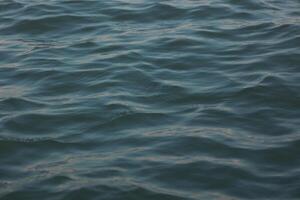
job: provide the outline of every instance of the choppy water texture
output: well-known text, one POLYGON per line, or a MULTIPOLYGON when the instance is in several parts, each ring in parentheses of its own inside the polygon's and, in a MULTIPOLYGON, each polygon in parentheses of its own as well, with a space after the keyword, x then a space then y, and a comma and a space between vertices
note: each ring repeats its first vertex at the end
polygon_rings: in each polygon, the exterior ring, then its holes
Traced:
POLYGON ((84 0, 1 0, 0 5, 0 200, 88 200, 92 199, 119 200, 176 200, 183 199, 192 200, 207 199, 220 200, 265 199, 292 200, 300 199, 300 0, 294 0, 117 0, 84 0))

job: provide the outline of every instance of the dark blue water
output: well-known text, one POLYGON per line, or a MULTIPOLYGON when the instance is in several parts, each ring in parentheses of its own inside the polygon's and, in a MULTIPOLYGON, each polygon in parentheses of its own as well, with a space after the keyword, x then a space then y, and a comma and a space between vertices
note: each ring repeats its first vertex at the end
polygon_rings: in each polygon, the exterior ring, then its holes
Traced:
POLYGON ((300 0, 295 0, 129 0, 50 0, 46 1, 32 0, 1 0, 0 5, 0 200, 144 200, 223 200, 264 199, 295 200, 300 198, 300 0))

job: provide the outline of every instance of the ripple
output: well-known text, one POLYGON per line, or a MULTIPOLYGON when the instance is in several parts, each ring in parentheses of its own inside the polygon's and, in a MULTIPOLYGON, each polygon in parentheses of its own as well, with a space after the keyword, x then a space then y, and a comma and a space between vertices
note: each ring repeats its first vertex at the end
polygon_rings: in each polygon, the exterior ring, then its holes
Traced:
POLYGON ((5 99, 1 101, 0 102, 0 109, 1 107, 3 112, 4 111, 8 112, 24 110, 29 109, 34 109, 41 108, 46 106, 45 104, 41 102, 37 102, 33 100, 28 99, 16 98, 13 97, 5 99))
POLYGON ((140 22, 146 22, 156 20, 167 20, 178 19, 179 17, 184 15, 184 9, 182 9, 175 7, 175 6, 162 3, 158 3, 151 6, 137 10, 133 10, 117 9, 115 8, 108 12, 109 14, 114 16, 114 20, 120 21, 127 20, 135 20, 133 21, 139 20, 143 20, 140 22))

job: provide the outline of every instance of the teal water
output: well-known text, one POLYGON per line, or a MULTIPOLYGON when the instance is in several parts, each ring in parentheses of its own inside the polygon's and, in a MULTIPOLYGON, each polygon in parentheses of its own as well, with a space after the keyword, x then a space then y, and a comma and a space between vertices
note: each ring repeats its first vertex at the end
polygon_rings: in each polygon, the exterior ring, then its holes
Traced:
POLYGON ((300 196, 300 0, 249 0, 245 1, 231 0, 84 0, 1 0, 0 5, 0 200, 7 200, 177 200, 227 200, 260 199, 297 200, 300 196))

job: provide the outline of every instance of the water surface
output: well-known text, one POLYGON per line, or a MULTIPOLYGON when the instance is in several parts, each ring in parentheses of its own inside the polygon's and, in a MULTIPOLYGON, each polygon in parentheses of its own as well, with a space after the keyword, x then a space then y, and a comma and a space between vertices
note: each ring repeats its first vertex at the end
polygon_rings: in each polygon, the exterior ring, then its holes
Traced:
POLYGON ((262 199, 295 200, 300 198, 300 2, 296 0, 249 0, 245 1, 231 0, 84 0, 2 0, 0 4, 0 200, 7 200, 83 200, 97 199, 114 200, 122 199, 135 200, 197 200, 202 199, 225 200, 262 199))

